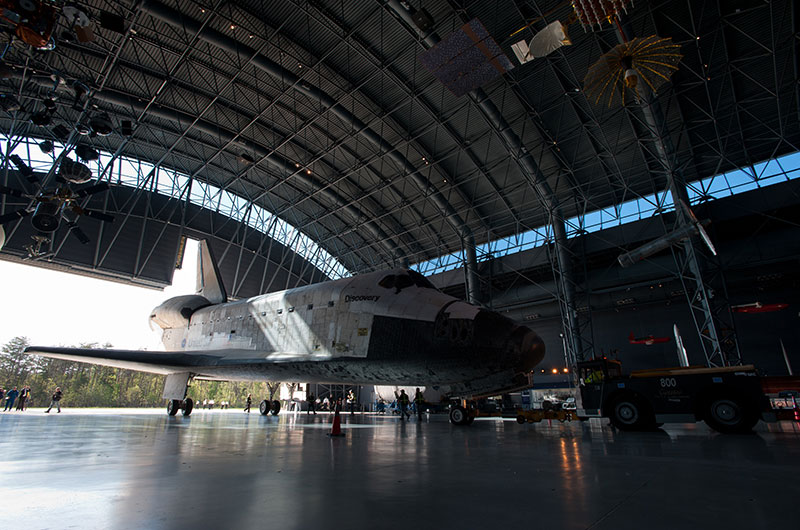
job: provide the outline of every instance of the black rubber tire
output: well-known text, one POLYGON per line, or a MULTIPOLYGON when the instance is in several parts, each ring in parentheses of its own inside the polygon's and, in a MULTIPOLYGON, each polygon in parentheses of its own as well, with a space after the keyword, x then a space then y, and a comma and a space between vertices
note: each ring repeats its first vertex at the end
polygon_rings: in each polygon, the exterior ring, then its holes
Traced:
POLYGON ((271 406, 270 402, 266 400, 262 400, 259 405, 259 411, 261 415, 265 415, 265 416, 269 414, 271 407, 271 406))
POLYGON ((469 420, 469 416, 468 412, 464 407, 460 406, 455 406, 450 409, 449 414, 449 419, 452 424, 461 426, 462 425, 467 425, 469 420))
POLYGON ((552 402, 548 400, 544 400, 543 402, 542 400, 542 410, 547 411, 553 410, 553 404, 552 402))
POLYGON ((281 405, 280 401, 276 400, 275 400, 271 402, 270 413, 273 415, 278 415, 280 411, 281 407, 281 405))
POLYGON ((182 413, 184 417, 186 417, 190 416, 192 412, 194 407, 194 403, 192 399, 190 398, 186 398, 183 403, 182 413))
POLYGON ((527 420, 526 420, 525 416, 521 415, 518 415, 516 418, 517 423, 521 424, 525 424, 527 420))
POLYGON ((169 400, 167 404, 167 412, 169 416, 175 416, 181 407, 181 400, 169 400))
POLYGON ((711 397, 706 403, 704 421, 713 429, 721 433, 733 434, 750 433, 758 420, 758 416, 748 404, 745 399, 730 393, 721 393, 711 397))
POLYGON ((608 415, 611 422, 614 426, 623 431, 637 431, 653 429, 655 425, 655 420, 651 412, 642 399, 632 394, 625 394, 614 399, 611 403, 608 415))

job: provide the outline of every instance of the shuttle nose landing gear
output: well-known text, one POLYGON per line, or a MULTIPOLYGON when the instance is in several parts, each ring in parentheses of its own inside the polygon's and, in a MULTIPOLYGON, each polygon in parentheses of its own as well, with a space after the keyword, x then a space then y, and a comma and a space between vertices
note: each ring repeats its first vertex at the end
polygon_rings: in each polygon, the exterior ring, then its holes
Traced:
POLYGON ((278 415, 281 407, 280 401, 276 400, 272 401, 266 400, 262 400, 259 406, 259 412, 263 415, 267 415, 270 413, 273 415, 278 415))
POLYGON ((183 416, 189 416, 193 409, 194 404, 192 398, 187 398, 183 400, 172 399, 168 401, 167 405, 167 409, 168 415, 173 416, 177 414, 178 410, 182 411, 183 416))

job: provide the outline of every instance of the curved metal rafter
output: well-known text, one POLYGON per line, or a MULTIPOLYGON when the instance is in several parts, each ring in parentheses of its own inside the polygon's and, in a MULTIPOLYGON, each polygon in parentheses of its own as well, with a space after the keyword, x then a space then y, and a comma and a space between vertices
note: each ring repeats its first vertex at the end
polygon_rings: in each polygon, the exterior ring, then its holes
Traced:
MULTIPOLYGON (((613 209, 620 217, 623 203, 656 195, 660 207, 667 168, 640 111, 592 107, 578 89, 585 70, 615 39, 610 27, 583 34, 577 26, 570 32, 574 44, 523 65, 468 97, 456 98, 420 65, 417 54, 430 45, 407 15, 409 3, 379 1, 344 3, 317 0, 277 3, 264 0, 192 0, 128 1, 91 0, 94 7, 122 14, 129 28, 121 35, 96 25, 93 43, 59 42, 56 51, 28 53, 19 43, 8 48, 3 63, 27 69, 27 76, 62 72, 68 83, 61 88, 57 121, 68 125, 101 111, 133 123, 133 135, 87 139, 97 149, 178 170, 198 186, 206 182, 290 221, 353 271, 371 270, 403 261, 420 262, 465 251, 475 295, 474 239, 484 255, 501 249, 489 244, 553 224, 557 262, 574 260, 565 237, 595 209, 613 209), (99 97, 81 100, 80 110, 69 108, 69 82, 84 81, 99 97), (150 14, 154 5, 168 8, 170 23, 150 14)), ((665 113, 665 134, 671 136, 689 184, 745 164, 756 182, 757 165, 764 159, 786 154, 800 144, 795 115, 799 115, 797 9, 787 0, 758 4, 738 11, 719 1, 709 8, 687 1, 637 5, 628 11, 636 34, 669 36, 684 47, 684 64, 659 96, 665 113)), ((477 16, 508 54, 509 34, 544 12, 550 22, 568 11, 550 13, 557 2, 533 4, 512 0, 467 3, 456 0, 431 0, 423 3, 433 16, 435 33, 444 35, 477 16)), ((51 138, 47 130, 26 123, 30 113, 40 108, 49 88, 22 85, 12 77, 0 83, 30 107, 27 112, 0 113, 5 134, 51 138)), ((569 262, 555 271, 569 278, 569 262)), ((72 132, 70 143, 88 141, 72 132)), ((250 229, 243 226, 235 237, 246 237, 250 229)))
MULTIPOLYGON (((298 92, 318 102, 345 123, 397 165, 442 211, 444 215, 465 241, 465 247, 475 249, 474 237, 471 230, 452 206, 430 183, 417 168, 384 139, 336 101, 332 97, 309 82, 301 82, 300 78, 263 55, 227 36, 213 29, 203 29, 197 21, 155 0, 146 0, 141 4, 140 9, 168 24, 179 25, 198 35, 200 39, 236 55, 250 56, 248 63, 254 65, 268 75, 279 79, 298 92)), ((477 281, 473 278, 475 265, 474 260, 471 266, 473 273, 468 275, 470 300, 475 300, 477 296, 477 281)))

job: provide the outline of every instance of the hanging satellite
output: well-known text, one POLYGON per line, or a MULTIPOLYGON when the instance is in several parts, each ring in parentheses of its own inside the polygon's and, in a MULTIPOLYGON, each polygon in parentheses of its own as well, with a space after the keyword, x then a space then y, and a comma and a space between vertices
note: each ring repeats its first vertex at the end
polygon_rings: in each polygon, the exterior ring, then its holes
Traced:
POLYGON ((480 21, 476 18, 468 22, 435 45, 419 55, 420 62, 429 71, 457 97, 463 96, 469 92, 485 85, 514 68, 514 66, 480 21))
POLYGON ((699 235, 706 245, 711 253, 716 256, 717 252, 709 236, 704 227, 709 221, 700 222, 697 218, 684 202, 679 200, 678 203, 686 214, 688 221, 675 230, 626 253, 619 255, 617 259, 620 264, 624 269, 634 264, 693 236, 699 235))
POLYGON ((68 26, 72 28, 79 42, 90 42, 94 40, 93 25, 88 11, 84 8, 72 3, 64 6, 62 12, 68 23, 68 26))
POLYGON ((623 13, 627 13, 627 4, 633 5, 633 2, 629 0, 573 0, 572 5, 578 20, 585 29, 594 30, 596 25, 598 29, 606 22, 610 22, 614 19, 619 17, 623 13))
POLYGON ((600 57, 590 68, 584 80, 585 91, 587 98, 597 104, 603 101, 610 107, 616 102, 624 106, 630 99, 629 91, 633 92, 634 99, 639 101, 639 80, 647 85, 654 94, 660 86, 668 81, 683 56, 679 51, 679 45, 673 44, 670 38, 663 38, 653 35, 647 37, 634 39, 616 46, 610 51, 600 57))
POLYGON ((567 25, 563 24, 558 20, 549 24, 542 30, 534 35, 529 44, 522 40, 512 45, 512 49, 520 64, 524 64, 534 59, 543 57, 564 46, 573 44, 569 38, 567 25))
POLYGON ((35 48, 43 50, 51 50, 56 46, 52 35, 56 22, 58 13, 54 3, 37 0, 0 0, 0 18, 14 25, 14 33, 22 41, 35 48))

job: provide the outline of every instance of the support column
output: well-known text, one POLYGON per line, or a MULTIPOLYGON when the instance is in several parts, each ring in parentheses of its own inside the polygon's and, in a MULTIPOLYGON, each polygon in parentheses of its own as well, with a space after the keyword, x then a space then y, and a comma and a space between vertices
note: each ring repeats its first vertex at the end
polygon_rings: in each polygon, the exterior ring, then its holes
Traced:
POLYGON ((464 238, 465 262, 465 267, 467 299, 470 303, 478 305, 480 302, 480 298, 479 294, 480 290, 478 271, 476 248, 474 237, 471 233, 464 238))
MULTIPOLYGON (((591 337, 581 338, 581 329, 577 324, 577 310, 575 302, 575 279, 573 275, 571 256, 568 247, 564 218, 556 196, 536 161, 494 103, 482 89, 478 88, 469 93, 469 97, 504 144, 509 154, 516 162, 521 172, 537 195, 541 205, 548 211, 553 228, 554 238, 553 243, 554 251, 553 268, 559 290, 558 294, 564 332, 565 336, 570 337, 567 341, 571 359, 582 359, 586 344, 591 351, 591 337)), ((408 30, 415 33, 428 49, 442 40, 435 31, 422 31, 414 22, 412 16, 416 10, 407 3, 396 0, 388 0, 385 5, 393 13, 404 22, 408 30)), ((477 278, 477 260, 471 260, 469 256, 469 234, 462 233, 467 257, 465 266, 467 277, 467 289, 477 294, 479 290, 477 278), (470 274, 470 261, 474 262, 475 272, 470 274), (470 286, 470 277, 475 277, 474 283, 470 286)), ((474 251, 474 238, 471 245, 474 251)))
MULTIPOLYGON (((704 256, 698 245, 690 238, 682 243, 681 251, 676 257, 677 272, 683 285, 708 366, 725 366, 742 364, 741 357, 719 262, 712 256, 704 256), (709 282, 712 278, 717 280, 718 286, 715 290, 709 282), (716 269, 717 275, 711 270, 716 269)), ((652 138, 657 156, 664 170, 676 213, 676 229, 687 226, 691 221, 680 203, 689 206, 689 198, 684 177, 677 162, 677 155, 668 132, 660 105, 645 83, 640 83, 641 109, 646 127, 652 138)), ((625 42, 625 36, 618 32, 620 42, 625 42)))

